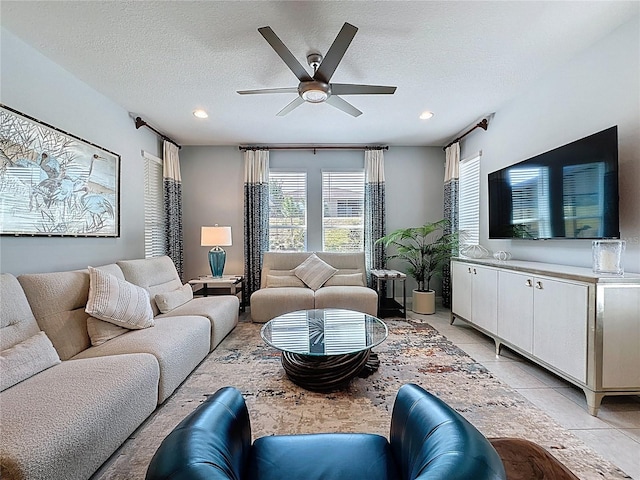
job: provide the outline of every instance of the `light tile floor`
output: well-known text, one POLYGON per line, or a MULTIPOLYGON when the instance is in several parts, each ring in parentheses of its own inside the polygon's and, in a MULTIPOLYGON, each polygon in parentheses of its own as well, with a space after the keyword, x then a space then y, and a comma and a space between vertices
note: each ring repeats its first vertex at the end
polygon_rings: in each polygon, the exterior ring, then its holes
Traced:
POLYGON ((478 362, 482 364, 498 378, 509 385, 550 416, 560 425, 569 430, 591 448, 623 470, 635 480, 640 480, 640 396, 605 397, 600 408, 598 417, 590 416, 586 409, 586 401, 582 390, 539 367, 504 346, 499 357, 495 355, 495 348, 493 340, 457 318, 452 326, 448 309, 439 306, 436 315, 419 315, 409 311, 409 315, 426 321, 478 362))

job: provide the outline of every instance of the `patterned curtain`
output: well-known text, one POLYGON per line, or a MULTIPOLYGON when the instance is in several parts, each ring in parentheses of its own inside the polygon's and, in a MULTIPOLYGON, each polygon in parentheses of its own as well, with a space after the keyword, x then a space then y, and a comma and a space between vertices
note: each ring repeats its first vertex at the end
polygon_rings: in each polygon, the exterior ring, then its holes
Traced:
POLYGON ((165 232, 166 250, 168 256, 172 259, 179 276, 183 281, 183 241, 182 218, 182 196, 181 179, 179 159, 179 148, 174 144, 165 140, 163 143, 163 173, 164 199, 166 222, 165 232))
MULTIPOLYGON (((449 225, 444 233, 446 234, 458 231, 458 214, 459 180, 460 144, 457 142, 449 146, 445 151, 446 159, 444 185, 444 218, 449 220, 449 225)), ((451 307, 451 288, 450 265, 446 264, 443 268, 442 283, 442 299, 444 307, 451 307)))
MULTIPOLYGON (((382 150, 366 150, 365 155, 365 180, 364 203, 364 244, 367 273, 372 269, 383 269, 385 265, 385 250, 382 244, 374 245, 375 241, 386 234, 385 195, 384 155, 382 150)), ((367 275, 368 281, 371 282, 370 275, 367 275)))
POLYGON ((248 150, 244 152, 245 168, 244 191, 245 196, 244 207, 244 227, 245 287, 243 291, 243 303, 247 306, 252 293, 260 288, 260 275, 262 267, 263 253, 269 249, 269 152, 265 150, 248 150))

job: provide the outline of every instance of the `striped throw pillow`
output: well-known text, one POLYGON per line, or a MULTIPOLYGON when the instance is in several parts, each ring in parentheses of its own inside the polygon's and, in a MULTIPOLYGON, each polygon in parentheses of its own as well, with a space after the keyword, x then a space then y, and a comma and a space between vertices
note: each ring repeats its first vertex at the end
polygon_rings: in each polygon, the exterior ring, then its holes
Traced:
POLYGON ((120 279, 115 276, 89 266, 90 285, 88 299, 85 311, 93 317, 129 329, 140 329, 154 326, 154 321, 148 292, 144 289, 129 282, 120 279))
POLYGON ((303 281, 307 286, 315 291, 321 287, 325 282, 335 274, 338 270, 322 260, 314 254, 312 254, 296 268, 294 270, 295 275, 303 281))

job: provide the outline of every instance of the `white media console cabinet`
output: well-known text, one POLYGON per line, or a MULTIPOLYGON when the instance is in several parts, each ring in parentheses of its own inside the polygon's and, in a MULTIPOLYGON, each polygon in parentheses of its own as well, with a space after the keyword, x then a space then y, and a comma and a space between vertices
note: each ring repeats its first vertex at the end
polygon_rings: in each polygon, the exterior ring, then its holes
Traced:
POLYGON ((486 259, 454 258, 451 263, 452 285, 451 324, 458 317, 494 339, 498 356, 504 345, 584 390, 590 414, 596 416, 603 397, 609 395, 640 395, 640 274, 626 274, 622 276, 605 276, 593 274, 592 269, 533 262, 512 260, 504 262, 486 259))

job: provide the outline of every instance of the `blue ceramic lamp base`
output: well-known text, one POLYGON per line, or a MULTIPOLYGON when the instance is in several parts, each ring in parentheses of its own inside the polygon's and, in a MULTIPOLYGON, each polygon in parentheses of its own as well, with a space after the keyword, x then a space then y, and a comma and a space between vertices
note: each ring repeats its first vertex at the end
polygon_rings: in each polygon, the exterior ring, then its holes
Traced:
POLYGON ((218 278, 222 277, 226 258, 226 253, 221 247, 217 246, 211 249, 208 254, 211 271, 214 278, 218 278))

